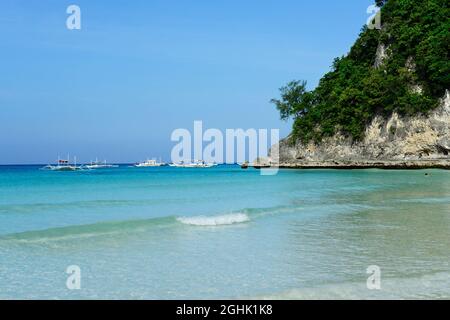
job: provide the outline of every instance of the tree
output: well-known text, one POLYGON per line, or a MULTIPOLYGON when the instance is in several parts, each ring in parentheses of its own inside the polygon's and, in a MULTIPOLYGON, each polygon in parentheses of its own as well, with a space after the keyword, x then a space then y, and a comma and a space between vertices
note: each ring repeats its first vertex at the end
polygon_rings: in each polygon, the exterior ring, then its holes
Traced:
POLYGON ((450 85, 450 9, 448 0, 429 0, 425 1, 409 0, 377 0, 376 4, 381 7, 385 27, 381 30, 371 30, 365 27, 347 55, 335 59, 331 70, 321 78, 317 87, 311 91, 306 91, 306 81, 292 81, 280 89, 282 98, 270 100, 276 105, 282 119, 294 118, 292 140, 311 141, 320 142, 323 138, 339 132, 356 140, 364 138, 366 125, 376 116, 388 117, 394 112, 404 115, 426 114, 438 106, 440 100, 450 85), (382 44, 386 49, 386 56, 381 66, 374 67, 378 49, 382 44), (415 88, 421 88, 420 92, 416 92, 415 88))
POLYGON ((290 82, 285 86, 280 89, 281 96, 281 100, 275 99, 271 99, 271 103, 275 104, 277 109, 280 113, 281 120, 286 120, 292 117, 295 119, 305 115, 310 109, 314 104, 314 93, 306 90, 307 81, 297 81, 295 80, 290 82))

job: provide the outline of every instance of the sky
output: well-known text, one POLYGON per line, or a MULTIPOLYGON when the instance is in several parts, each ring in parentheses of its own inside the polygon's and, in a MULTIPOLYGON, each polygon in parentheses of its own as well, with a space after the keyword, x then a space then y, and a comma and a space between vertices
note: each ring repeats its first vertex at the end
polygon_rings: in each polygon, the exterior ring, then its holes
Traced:
POLYGON ((289 135, 292 123, 282 121, 269 99, 279 97, 279 88, 294 79, 307 80, 309 89, 313 89, 323 74, 329 70, 334 58, 346 54, 369 16, 366 10, 374 1, 368 0, 335 1, 265 0, 136 0, 132 1, 78 0, 1 0, 0 6, 0 164, 44 164, 52 162, 59 156, 76 155, 79 162, 87 162, 95 158, 106 159, 110 162, 135 162, 154 157, 170 160, 170 151, 176 143, 169 139, 174 129, 183 128, 193 131, 193 121, 202 120, 204 128, 279 129, 281 137, 289 135), (67 7, 73 3, 81 8, 81 30, 70 30, 66 27, 67 7))

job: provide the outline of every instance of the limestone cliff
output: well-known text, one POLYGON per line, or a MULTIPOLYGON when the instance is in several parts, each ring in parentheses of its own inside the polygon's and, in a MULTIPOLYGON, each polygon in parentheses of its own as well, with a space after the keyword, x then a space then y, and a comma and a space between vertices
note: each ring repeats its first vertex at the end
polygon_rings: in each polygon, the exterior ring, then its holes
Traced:
POLYGON ((306 90, 306 82, 293 81, 280 89, 281 99, 271 99, 279 111, 282 119, 294 118, 293 133, 273 147, 267 160, 258 162, 263 165, 279 163, 283 167, 362 167, 405 168, 428 167, 450 168, 450 72, 449 17, 450 9, 448 1, 436 0, 417 2, 410 0, 386 0, 376 3, 384 5, 381 12, 383 22, 379 30, 364 29, 347 55, 335 60, 331 71, 324 75, 315 89, 311 91, 306 90))
POLYGON ((441 106, 426 116, 400 117, 396 112, 389 118, 376 117, 366 129, 365 136, 362 141, 354 142, 351 138, 338 134, 324 139, 319 145, 312 142, 305 144, 300 143, 292 144, 288 138, 281 140, 279 145, 273 147, 271 153, 272 162, 277 162, 277 156, 275 151, 279 146, 279 162, 281 166, 289 167, 294 166, 312 166, 316 167, 325 166, 380 166, 419 166, 450 166, 450 92, 448 90, 442 101, 441 106))

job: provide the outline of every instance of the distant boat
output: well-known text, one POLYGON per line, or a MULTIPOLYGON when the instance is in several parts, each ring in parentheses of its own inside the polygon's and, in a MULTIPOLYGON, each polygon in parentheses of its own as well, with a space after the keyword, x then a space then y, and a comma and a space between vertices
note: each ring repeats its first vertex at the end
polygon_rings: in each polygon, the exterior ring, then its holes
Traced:
POLYGON ((88 169, 94 169, 111 168, 117 168, 118 166, 119 165, 108 164, 106 160, 103 162, 101 162, 96 159, 96 161, 91 161, 91 163, 83 166, 84 167, 88 169))
POLYGON ((241 164, 241 168, 244 169, 248 169, 249 165, 248 161, 245 161, 245 162, 241 164))
POLYGON ((157 162, 157 161, 153 159, 149 160, 150 159, 146 160, 146 161, 135 164, 134 167, 157 167, 164 166, 167 165, 163 162, 157 162))
POLYGON ((253 163, 252 167, 253 166, 256 169, 270 168, 274 165, 269 159, 263 158, 257 158, 253 163))
POLYGON ((43 169, 41 170, 61 171, 74 171, 83 170, 83 167, 81 166, 77 166, 76 163, 76 158, 74 158, 74 164, 70 164, 68 158, 67 160, 65 159, 58 159, 57 164, 55 165, 48 165, 40 169, 43 169))
POLYGON ((213 167, 218 165, 215 163, 206 163, 205 161, 201 160, 195 160, 191 162, 186 162, 182 161, 178 163, 173 163, 169 165, 173 167, 184 168, 208 168, 213 167))

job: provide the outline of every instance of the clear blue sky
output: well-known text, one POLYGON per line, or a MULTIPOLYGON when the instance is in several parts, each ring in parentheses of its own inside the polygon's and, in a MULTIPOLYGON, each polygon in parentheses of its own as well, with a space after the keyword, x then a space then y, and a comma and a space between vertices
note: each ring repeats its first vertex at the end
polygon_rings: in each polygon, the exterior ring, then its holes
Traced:
POLYGON ((170 135, 175 128, 192 128, 194 120, 202 120, 206 128, 279 128, 282 136, 289 134, 291 124, 280 121, 278 114, 269 100, 278 95, 278 88, 293 79, 306 79, 310 88, 315 86, 323 73, 328 71, 333 59, 346 53, 368 17, 366 9, 374 1, 298 0, 242 0, 200 1, 162 0, 122 1, 2 0, 0 6, 0 164, 25 163, 47 163, 69 152, 81 161, 88 161, 96 157, 114 162, 132 162, 160 155, 168 160, 172 146, 170 135), (70 31, 66 27, 66 7, 71 4, 80 5, 82 15, 82 29, 70 31))

